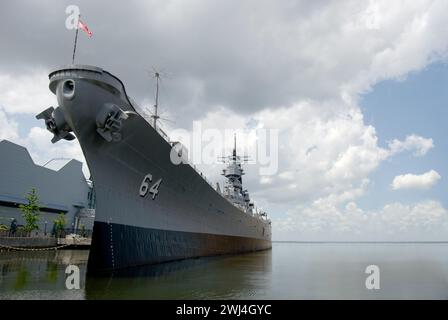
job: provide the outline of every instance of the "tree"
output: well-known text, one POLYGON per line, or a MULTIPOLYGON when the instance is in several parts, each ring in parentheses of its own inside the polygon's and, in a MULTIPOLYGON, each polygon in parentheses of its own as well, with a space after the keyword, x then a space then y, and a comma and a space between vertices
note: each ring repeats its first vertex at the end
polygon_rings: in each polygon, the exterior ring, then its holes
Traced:
POLYGON ((56 235, 56 237, 60 237, 64 229, 65 229, 66 221, 64 213, 60 213, 58 217, 53 221, 56 235))
POLYGON ((82 237, 86 237, 86 229, 84 224, 81 224, 80 229, 81 229, 80 233, 81 231, 81 235, 82 237))
POLYGON ((29 192, 27 196, 28 204, 23 205, 19 205, 19 207, 22 212, 22 217, 24 218, 25 222, 24 230, 30 234, 33 230, 38 230, 39 228, 37 223, 39 220, 40 209, 38 201, 38 197, 35 188, 32 188, 30 192, 29 192))

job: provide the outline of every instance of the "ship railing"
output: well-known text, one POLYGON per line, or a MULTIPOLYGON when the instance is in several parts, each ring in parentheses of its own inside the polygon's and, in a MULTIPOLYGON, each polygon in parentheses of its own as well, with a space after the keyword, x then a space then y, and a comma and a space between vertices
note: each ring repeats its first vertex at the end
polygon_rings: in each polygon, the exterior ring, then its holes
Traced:
MULTIPOLYGON (((155 128, 153 121, 152 121, 145 116, 145 112, 141 110, 141 109, 133 100, 133 104, 134 108, 147 123, 153 127, 166 142, 172 146, 172 142, 169 137, 167 133, 165 133, 163 129, 160 126, 160 122, 155 128), (139 111, 134 107, 138 106, 139 111)), ((190 162, 190 160, 187 160, 189 165, 213 188, 216 191, 211 181, 208 180, 202 172, 197 169, 195 165, 190 162)))
POLYGON ((266 212, 262 210, 257 207, 254 207, 253 212, 253 216, 261 220, 268 222, 270 221, 268 217, 266 212))
MULTIPOLYGON (((172 142, 169 137, 167 133, 160 127, 160 123, 159 125, 155 127, 156 132, 158 132, 161 137, 172 146, 172 142)), ((190 160, 187 160, 189 165, 213 188, 213 185, 211 181, 209 181, 203 173, 197 169, 195 165, 190 162, 190 160)), ((152 122, 143 117, 150 125, 154 128, 154 126, 152 122)))
POLYGON ((52 228, 51 229, 28 231, 23 230, 23 226, 19 226, 19 228, 13 231, 9 228, 6 230, 0 230, 0 238, 15 238, 19 237, 22 238, 45 237, 53 237, 64 238, 68 235, 73 234, 79 235, 80 237, 87 238, 91 238, 92 236, 93 230, 89 229, 72 227, 70 228, 65 228, 58 231, 52 228))
MULTIPOLYGON (((21 228, 19 230, 13 231, 9 229, 11 228, 8 228, 4 230, 0 230, 0 238, 13 237, 29 237, 33 234, 31 232, 25 231, 21 228)), ((33 233, 34 236, 37 233, 33 233)))
POLYGON ((161 126, 157 126, 156 129, 156 130, 164 140, 168 142, 169 144, 170 142, 169 136, 159 127, 161 126))
MULTIPOLYGON (((160 127, 160 123, 159 125, 155 127, 156 132, 158 132, 161 137, 172 146, 172 142, 169 137, 167 133, 165 133, 163 129, 160 127)), ((211 186, 214 189, 212 182, 208 180, 204 174, 196 168, 196 166, 189 161, 191 160, 187 160, 189 165, 211 186)), ((154 124, 150 121, 144 117, 143 118, 154 128, 154 124)))
POLYGON ((193 164, 188 160, 188 163, 200 176, 201 177, 215 190, 215 189, 212 182, 208 180, 206 176, 193 164))
POLYGON ((133 103, 132 104, 134 108, 141 117, 152 127, 156 130, 163 139, 169 143, 170 143, 170 141, 169 137, 165 131, 160 127, 160 123, 157 123, 157 126, 154 126, 154 122, 149 117, 149 116, 146 111, 143 110, 136 102, 132 100, 133 103))

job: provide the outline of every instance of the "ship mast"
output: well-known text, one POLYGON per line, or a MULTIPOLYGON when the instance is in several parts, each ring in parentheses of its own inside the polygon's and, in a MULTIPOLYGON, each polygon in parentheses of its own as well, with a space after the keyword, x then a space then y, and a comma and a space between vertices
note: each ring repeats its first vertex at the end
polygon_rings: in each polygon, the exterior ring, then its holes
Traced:
POLYGON ((234 147, 231 155, 227 157, 222 157, 222 162, 227 163, 227 167, 223 171, 222 175, 226 177, 227 179, 223 194, 230 201, 237 206, 244 209, 247 212, 251 212, 253 205, 250 200, 249 194, 247 190, 243 189, 242 180, 242 175, 244 175, 244 171, 241 166, 242 162, 248 161, 247 156, 238 156, 236 146, 236 133, 234 136, 234 147))
POLYGON ((158 129, 156 128, 157 124, 157 119, 161 118, 160 117, 158 114, 158 104, 159 86, 159 82, 160 76, 159 72, 156 71, 154 74, 156 79, 156 92, 155 97, 154 114, 150 116, 153 120, 153 125, 154 129, 158 129))
POLYGON ((233 156, 233 160, 236 160, 236 133, 234 133, 234 143, 233 156))

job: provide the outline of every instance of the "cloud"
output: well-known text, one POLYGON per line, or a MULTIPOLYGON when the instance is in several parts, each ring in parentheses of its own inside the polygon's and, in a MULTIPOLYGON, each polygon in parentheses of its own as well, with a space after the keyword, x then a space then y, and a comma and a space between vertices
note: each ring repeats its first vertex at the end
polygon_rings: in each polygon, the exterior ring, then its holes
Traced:
POLYGON ((391 186, 393 190, 406 189, 428 189, 435 185, 442 177, 435 170, 431 170, 421 175, 410 174, 406 174, 397 176, 393 179, 391 186))
MULTIPOLYGON (((428 150, 427 144, 432 146, 432 139, 414 135, 408 137, 403 141, 396 139, 392 147, 384 148, 379 146, 375 128, 364 123, 363 115, 358 107, 335 103, 331 105, 308 101, 291 107, 265 110, 246 116, 224 108, 204 114, 202 118, 197 119, 203 128, 213 128, 221 131, 223 135, 225 129, 244 128, 249 137, 254 128, 275 129, 280 130, 277 143, 279 170, 274 176, 262 176, 259 171, 260 163, 245 165, 246 173, 244 177, 245 184, 257 199, 263 199, 268 203, 286 203, 292 205, 298 202, 308 202, 318 198, 342 193, 368 180, 369 175, 377 169, 382 162, 403 152, 422 153, 422 149, 428 150), (253 129, 249 123, 257 123, 253 129), (407 148, 397 148, 403 144, 407 148), (421 143, 409 143, 415 141, 421 143)), ((238 135, 238 146, 240 154, 245 150, 252 159, 256 159, 256 140, 246 139, 242 135, 238 135)), ((200 166, 202 171, 213 180, 219 179, 220 166, 200 166)), ((219 152, 226 148, 229 153, 233 143, 232 135, 226 145, 218 143, 213 146, 219 152)))
POLYGON ((340 207, 328 199, 318 199, 310 207, 298 206, 289 211, 286 218, 272 220, 275 232, 274 238, 280 240, 286 239, 303 240, 323 240, 374 241, 378 240, 393 241, 445 240, 448 229, 448 211, 439 201, 427 200, 409 205, 398 202, 390 203, 377 210, 371 211, 366 211, 362 209, 353 201, 348 202, 345 206, 340 207))
POLYGON ((81 149, 77 141, 62 141, 62 140, 55 144, 51 143, 51 139, 54 135, 45 129, 38 127, 32 127, 27 136, 23 138, 21 144, 27 148, 35 162, 41 165, 54 158, 63 158, 76 159, 83 162, 83 171, 86 177, 88 178, 90 174, 84 157, 81 149))
POLYGON ((10 140, 14 140, 18 138, 19 134, 18 133, 18 123, 13 120, 8 118, 7 114, 0 105, 0 140, 6 139, 10 140))
MULTIPOLYGON (((349 0, 335 2, 324 0, 318 1, 274 2, 266 0, 241 1, 194 1, 188 5, 180 0, 166 2, 154 1, 143 2, 130 0, 126 6, 108 4, 104 12, 105 2, 82 1, 77 2, 86 22, 94 33, 93 38, 79 37, 77 62, 101 66, 120 77, 127 86, 129 93, 139 101, 146 99, 153 101, 153 83, 146 72, 152 65, 167 70, 169 75, 162 86, 161 103, 166 107, 186 115, 184 124, 206 111, 224 106, 240 113, 249 114, 265 108, 288 106, 307 99, 322 102, 342 97, 352 101, 379 81, 404 77, 411 71, 420 70, 430 63, 444 58, 447 52, 448 34, 445 24, 448 3, 444 1, 388 1, 383 0, 364 2, 349 0), (120 21, 120 27, 116 28, 116 21, 120 21), (120 46, 114 45, 119 39, 120 46)), ((3 4, 0 17, 4 23, 14 29, 14 34, 7 28, 0 29, 0 36, 7 45, 0 51, 0 71, 16 76, 16 71, 36 66, 48 71, 58 65, 70 62, 74 32, 65 29, 65 7, 73 2, 67 1, 32 3, 10 1, 3 4), (35 20, 32 33, 29 28, 31 16, 35 20)))
POLYGON ((89 177, 90 173, 81 149, 77 141, 60 141, 56 144, 51 143, 52 134, 44 128, 34 127, 28 130, 21 130, 26 132, 21 136, 19 133, 20 124, 13 120, 10 114, 6 112, 0 107, 0 140, 6 139, 12 142, 26 147, 34 162, 39 165, 43 165, 52 159, 59 158, 77 159, 83 163, 83 171, 86 177, 89 177))
POLYGON ((47 72, 42 69, 32 69, 27 71, 24 73, 18 74, 6 73, 0 74, 0 106, 2 106, 5 111, 11 114, 29 114, 34 115, 55 103, 55 98, 48 88, 48 81, 47 72))
POLYGON ((395 154, 404 151, 414 151, 414 156, 424 156, 428 151, 434 147, 433 139, 424 138, 413 134, 406 137, 407 138, 403 141, 395 139, 389 142, 389 147, 392 154, 395 154))
MULTIPOLYGON (((77 59, 79 63, 97 65, 115 74, 125 83, 128 93, 144 106, 152 104, 154 94, 153 81, 146 72, 153 66, 168 71, 161 85, 160 106, 176 118, 176 126, 191 130, 192 120, 200 120, 204 127, 252 130, 250 123, 257 123, 257 127, 279 129, 279 175, 266 177, 259 176, 256 164, 246 166, 245 184, 259 203, 267 207, 279 204, 293 207, 291 215, 303 212, 314 218, 303 221, 325 230, 325 226, 346 228, 351 219, 383 219, 383 214, 369 216, 353 202, 368 192, 369 177, 385 160, 402 152, 411 152, 416 156, 423 156, 434 147, 433 139, 412 134, 403 140, 395 139, 381 148, 376 128, 366 123, 358 99, 377 83, 386 79, 402 79, 436 61, 446 61, 448 49, 448 30, 446 26, 447 0, 394 1, 297 1, 293 2, 253 1, 180 1, 128 1, 126 6, 81 0, 79 4, 85 21, 94 34, 93 38, 79 37, 77 59), (335 223, 317 223, 329 219, 335 223)), ((65 8, 71 1, 43 1, 38 4, 5 0, 0 11, 0 19, 11 28, 0 28, 0 37, 6 44, 0 52, 0 102, 4 113, 34 115, 57 101, 48 90, 47 74, 53 68, 70 62, 73 42, 73 32, 65 29, 65 8), (30 32, 30 18, 35 22, 30 32)), ((9 130, 0 128, 0 132, 16 132, 11 138, 21 140, 39 161, 47 160, 55 154, 83 159, 77 142, 60 142, 55 145, 48 144, 51 137, 42 127, 27 126, 20 137, 17 123, 10 119, 6 121, 0 110, 0 120, 9 130)), ((219 178, 219 165, 200 168, 214 180, 219 178)), ((297 221, 290 226, 296 226, 297 235, 302 231, 297 221)), ((403 204, 405 212, 416 210, 403 204)), ((253 150, 253 141, 248 140, 248 149, 253 150)))

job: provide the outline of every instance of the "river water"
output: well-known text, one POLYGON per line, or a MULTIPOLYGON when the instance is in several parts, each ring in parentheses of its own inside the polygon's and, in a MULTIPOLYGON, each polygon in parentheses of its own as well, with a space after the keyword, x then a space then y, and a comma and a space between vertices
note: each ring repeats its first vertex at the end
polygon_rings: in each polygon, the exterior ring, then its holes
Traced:
POLYGON ((278 243, 273 243, 273 250, 240 255, 193 259, 131 269, 124 272, 97 277, 86 276, 86 268, 89 251, 85 250, 70 250, 27 252, 0 252, 0 299, 448 299, 448 243, 278 243), (80 289, 67 290, 65 269, 69 265, 77 265, 80 271, 80 289), (366 289, 366 267, 370 265, 376 265, 379 269, 378 282, 381 289, 366 289))

